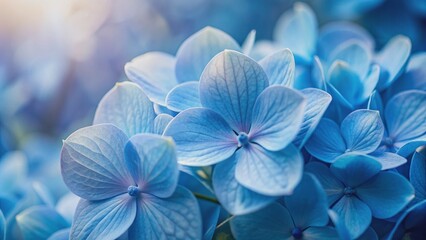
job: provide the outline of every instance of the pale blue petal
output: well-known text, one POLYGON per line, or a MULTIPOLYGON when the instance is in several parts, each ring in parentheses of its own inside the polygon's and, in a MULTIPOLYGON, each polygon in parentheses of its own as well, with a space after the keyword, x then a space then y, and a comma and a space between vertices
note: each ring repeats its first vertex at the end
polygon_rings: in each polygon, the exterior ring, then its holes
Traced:
POLYGON ((4 195, 13 194, 19 192, 22 187, 26 185, 27 178, 28 172, 28 161, 24 153, 17 151, 10 151, 1 156, 0 161, 0 184, 1 194, 6 194, 4 195))
POLYGON ((351 154, 346 154, 336 159, 336 161, 331 165, 330 169, 333 174, 334 175, 347 186, 352 187, 356 187, 364 183, 379 173, 382 167, 380 163, 372 157, 367 155, 351 154))
POLYGON ((260 65, 250 58, 240 53, 231 50, 227 50, 215 56, 206 67, 200 81, 200 99, 202 105, 215 111, 221 115, 229 123, 232 128, 238 132, 248 132, 250 128, 252 113, 255 102, 260 93, 269 85, 267 76, 260 65))
POLYGON ((173 118, 173 117, 168 114, 158 114, 154 120, 154 130, 153 132, 154 134, 163 135, 164 131, 165 130, 167 126, 173 118))
POLYGON ((382 117, 383 115, 384 109, 382 100, 379 92, 375 90, 375 91, 372 92, 369 98, 368 104, 367 105, 367 109, 372 110, 380 111, 379 112, 382 117))
POLYGON ((56 205, 56 211, 60 214, 70 223, 72 223, 72 220, 74 216, 75 210, 77 206, 80 199, 79 197, 74 194, 70 192, 60 198, 56 205))
POLYGON ((218 114, 213 111, 206 108, 193 108, 184 111, 179 114, 173 119, 165 130, 164 135, 170 136, 174 139, 178 156, 178 160, 180 164, 192 166, 202 166, 213 165, 226 159, 233 155, 238 145, 236 136, 226 121, 218 114))
POLYGON ((382 90, 386 88, 391 85, 394 80, 404 71, 410 55, 411 51, 411 43, 410 39, 404 36, 400 35, 391 39, 387 44, 376 56, 375 60, 381 67, 381 73, 380 79, 378 85, 378 89, 382 90))
POLYGON ((325 239, 330 240, 337 240, 340 238, 339 237, 336 230, 334 228, 325 226, 326 227, 310 227, 304 231, 303 232, 303 239, 306 240, 321 240, 325 239))
POLYGON ((231 221, 231 228, 233 236, 237 239, 252 240, 283 240, 291 237, 291 232, 294 227, 291 216, 287 209, 278 203, 273 203, 268 206, 254 213, 234 217, 231 221))
POLYGON ((306 101, 303 95, 292 89, 280 86, 271 86, 264 90, 259 96, 253 108, 252 125, 249 133, 249 137, 252 142, 255 142, 267 149, 273 151, 279 150, 285 147, 294 140, 302 123, 306 104, 306 101))
POLYGON ((6 222, 5 218, 1 209, 0 210, 0 240, 5 240, 6 238, 6 222))
POLYGON ((336 213, 341 220, 343 225, 345 226, 351 239, 354 239, 358 237, 367 229, 371 222, 372 214, 368 206, 356 197, 354 196, 349 197, 345 196, 337 202, 332 208, 336 213))
POLYGON ((269 55, 259 61, 260 66, 261 65, 268 77, 270 85, 281 85, 287 87, 292 88, 294 84, 295 64, 294 57, 291 51, 287 48, 286 48, 269 55))
MULTIPOLYGON (((346 99, 331 83, 327 82, 326 83, 327 92, 331 95, 333 100, 331 104, 332 108, 338 108, 335 112, 347 111, 351 111, 355 109, 355 106, 346 99)), ((341 116, 340 116, 337 118, 341 120, 338 121, 341 121, 343 117, 341 116)), ((342 115, 341 113, 337 115, 342 115)), ((343 114, 344 117, 346 115, 344 114, 343 114)))
POLYGON ((415 190, 416 194, 416 198, 425 199, 426 199, 426 157, 423 153, 415 152, 412 158, 410 169, 410 181, 412 184, 415 190))
POLYGON ((230 36, 221 30, 210 27, 205 27, 185 40, 180 47, 176 55, 176 76, 179 82, 194 81, 199 80, 204 69, 207 64, 215 55, 226 49, 241 51, 240 47, 236 41, 230 36))
MULTIPOLYGON (((363 93, 363 85, 360 76, 346 63, 342 61, 338 60, 333 63, 331 67, 330 67, 328 80, 331 85, 339 92, 344 99, 340 99, 339 97, 336 97, 336 100, 348 107, 351 108, 358 104, 360 100, 359 100, 363 93), (345 99, 347 102, 346 104, 345 99)), ((334 98, 333 91, 331 93, 334 98)))
POLYGON ((371 210, 374 217, 381 219, 389 218, 393 216, 403 209, 414 197, 414 190, 409 181, 405 179, 402 175, 392 172, 380 172, 378 175, 356 188, 356 193, 359 198, 370 207, 371 210))
POLYGON ((310 137, 315 130, 321 119, 328 107, 331 102, 332 98, 329 94, 321 90, 313 88, 308 88, 301 90, 301 92, 305 98, 307 103, 304 114, 303 118, 303 122, 299 132, 298 133, 296 138, 293 142, 297 147, 302 148, 306 142, 310 137))
POLYGON ((380 162, 382 166, 382 170, 392 169, 400 166, 406 163, 407 161, 405 158, 397 154, 389 152, 388 152, 377 151, 370 154, 368 154, 376 158, 376 160, 380 162))
MULTIPOLYGON (((155 113, 159 115, 162 114, 167 114, 171 116, 173 116, 177 115, 177 112, 175 112, 167 108, 168 107, 164 106, 154 103, 154 109, 155 113)), ((165 103, 163 104, 165 105, 165 103)))
POLYGON ((70 228, 65 228, 67 229, 63 229, 56 232, 50 236, 47 240, 69 240, 70 230, 70 228))
POLYGON ((256 38, 256 30, 252 29, 254 30, 251 30, 244 41, 242 45, 242 53, 244 53, 246 55, 250 55, 251 52, 253 48, 256 38))
POLYGON ((177 185, 179 173, 175 149, 175 145, 173 141, 170 137, 162 137, 157 135, 139 134, 132 137, 126 145, 125 150, 125 158, 126 164, 133 177, 134 180, 141 192, 148 193, 163 198, 172 195, 177 185))
POLYGON ((378 111, 368 110, 364 109, 360 109, 355 111, 351 113, 342 121, 340 129, 343 137, 346 143, 347 151, 367 154, 372 152, 378 148, 380 144, 384 134, 384 127, 378 111))
POLYGON ((244 187, 236 180, 235 175, 235 169, 236 165, 235 160, 235 156, 215 166, 212 179, 215 192, 218 199, 224 208, 230 213, 234 215, 241 215, 251 213, 256 211, 266 206, 277 199, 274 197, 270 197, 259 194, 248 189, 244 187))
POLYGON ((16 216, 16 220, 20 230, 23 239, 34 240, 43 240, 49 238, 52 234, 61 229, 69 227, 69 223, 60 215, 53 209, 49 207, 43 206, 35 206, 25 210, 16 216))
POLYGON ((113 125, 107 124, 101 124, 80 129, 69 136, 64 142, 61 154, 61 171, 65 183, 73 193, 83 198, 91 200, 99 200, 109 198, 118 194, 126 192, 128 187, 132 182, 132 178, 125 165, 124 156, 124 146, 128 139, 125 133, 113 125))
POLYGON ((306 3, 294 3, 293 9, 289 10, 281 16, 276 25, 274 32, 274 39, 284 47, 291 49, 294 54, 305 62, 311 62, 316 48, 316 42, 318 33, 317 29, 318 25, 315 15, 311 8, 306 3))
POLYGON ((117 83, 102 99, 98 105, 94 119, 93 124, 110 123, 118 127, 130 137, 139 133, 149 133, 153 132, 154 119, 156 116, 152 104, 140 87, 134 83, 128 82, 124 82, 120 83, 117 83))
POLYGON ((73 223, 70 234, 70 239, 100 239, 111 240, 120 237, 132 224, 135 218, 137 209, 136 208, 136 199, 130 196, 126 192, 126 194, 119 195, 109 199, 98 201, 92 201, 81 199, 77 207, 73 223))
POLYGON ((312 68, 311 73, 311 80, 313 84, 313 87, 323 90, 327 90, 326 84, 325 81, 325 75, 323 66, 319 57, 318 56, 314 56, 312 68))
POLYGON ((335 158, 343 154, 346 150, 346 146, 343 138, 341 135, 339 127, 335 122, 326 118, 322 118, 317 127, 307 142, 305 146, 308 152, 315 157, 323 161, 328 162, 333 162, 335 158))
POLYGON ((176 112, 180 112, 189 108, 196 107, 200 107, 201 105, 199 95, 199 81, 191 81, 189 82, 182 83, 178 85, 171 90, 166 97, 166 104, 169 109, 176 112))
POLYGON ((301 229, 305 229, 309 227, 319 227, 326 226, 328 222, 329 218, 327 213, 328 207, 327 197, 325 192, 320 182, 311 174, 308 173, 303 175, 303 177, 301 181, 294 190, 293 194, 284 198, 285 205, 288 209, 293 219, 295 225, 301 229))
POLYGON ((358 102, 358 104, 360 104, 364 102, 365 100, 369 98, 373 91, 374 91, 379 80, 380 72, 380 66, 376 64, 375 64, 371 67, 370 71, 366 77, 362 79, 363 85, 363 93, 362 93, 358 102))
POLYGON ((399 78, 392 84, 388 90, 390 96, 396 95, 398 93, 403 91, 416 89, 426 91, 426 81, 423 80, 426 78, 426 68, 424 67, 426 64, 426 52, 422 52, 411 55, 406 70, 403 75, 399 78))
POLYGON ((135 58, 130 62, 125 65, 125 71, 128 79, 136 83, 142 88, 152 102, 165 106, 165 98, 167 94, 177 83, 175 75, 175 65, 176 61, 174 57, 168 54, 160 52, 149 52, 135 58))
POLYGON ((168 198, 163 199, 147 194, 142 195, 138 203, 137 213, 136 218, 129 230, 129 239, 189 239, 201 239, 202 235, 202 227, 200 211, 198 207, 197 201, 190 191, 182 187, 178 186, 174 194, 168 198))
POLYGON ((385 111, 385 120, 386 120, 389 137, 396 142, 407 140, 423 135, 426 131, 426 91, 410 90, 401 93, 393 97, 386 106, 385 111))
POLYGON ((260 40, 255 43, 249 55, 251 57, 255 60, 258 61, 267 56, 273 53, 282 49, 282 47, 277 43, 271 41, 265 40, 260 40))
POLYGON ((273 196, 290 195, 302 178, 303 170, 303 157, 297 148, 291 144, 282 150, 273 152, 265 149, 257 144, 251 144, 242 148, 236 152, 237 165, 236 168, 235 176, 238 182, 247 188, 258 193, 269 196, 273 196))

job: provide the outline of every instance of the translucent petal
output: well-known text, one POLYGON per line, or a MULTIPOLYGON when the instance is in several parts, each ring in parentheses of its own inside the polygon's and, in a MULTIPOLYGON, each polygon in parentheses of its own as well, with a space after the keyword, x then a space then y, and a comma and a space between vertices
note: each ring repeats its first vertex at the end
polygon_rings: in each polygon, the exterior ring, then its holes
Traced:
POLYGON ((294 83, 295 65, 294 57, 291 51, 288 48, 281 50, 267 56, 259 61, 260 66, 261 65, 268 77, 270 85, 281 85, 287 87, 292 88, 294 83))
POLYGON ((247 54, 245 55, 250 55, 251 52, 253 48, 256 38, 256 29, 255 31, 254 29, 250 31, 242 45, 242 53, 247 54))
POLYGON ((186 82, 178 85, 170 91, 166 98, 166 104, 169 109, 176 112, 180 112, 189 108, 196 107, 201 107, 199 96, 199 81, 189 81, 191 82, 186 82))
POLYGON ((165 130, 167 126, 173 118, 173 117, 167 114, 158 114, 154 120, 154 130, 153 132, 154 134, 163 135, 164 131, 165 130))

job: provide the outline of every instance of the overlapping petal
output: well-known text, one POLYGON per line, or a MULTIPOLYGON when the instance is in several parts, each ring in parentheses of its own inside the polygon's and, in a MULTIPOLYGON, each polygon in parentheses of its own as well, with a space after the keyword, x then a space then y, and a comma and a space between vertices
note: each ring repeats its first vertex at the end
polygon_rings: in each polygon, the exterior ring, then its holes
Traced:
POLYGON ((199 96, 199 81, 189 81, 191 82, 186 82, 178 85, 171 90, 166 97, 166 104, 169 109, 176 112, 180 112, 189 108, 196 107, 201 107, 199 96))
POLYGON ((291 88, 294 84, 295 64, 294 57, 291 51, 288 48, 281 50, 267 56, 259 61, 260 66, 261 65, 268 77, 270 85, 279 85, 291 88))
POLYGON ((410 181, 414 187, 415 191, 416 198, 421 199, 426 199, 426 157, 423 153, 415 152, 412 158, 410 169, 410 181))
POLYGON ((363 93, 363 85, 360 76, 346 63, 340 60, 336 60, 331 66, 329 72, 328 82, 333 86, 344 99, 341 99, 341 97, 330 92, 340 103, 352 109, 356 105, 357 105, 360 98, 363 93))
POLYGON ((2 210, 0 210, 0 238, 1 240, 5 240, 6 238, 6 221, 4 216, 2 210))
POLYGON ((173 118, 173 117, 167 114, 160 114, 155 117, 154 122, 153 132, 154 134, 163 135, 164 131, 165 130, 167 126, 173 118))
POLYGON ((324 227, 310 227, 303 232, 303 239, 310 240, 319 240, 323 239, 334 240, 338 240, 339 238, 337 233, 336 230, 331 227, 326 226, 324 227))
POLYGON ((312 162, 312 163, 307 164, 305 168, 307 172, 308 172, 314 175, 318 180, 321 184, 328 198, 328 204, 331 205, 334 203, 343 196, 344 184, 337 179, 335 177, 327 166, 321 163, 316 162, 312 162))

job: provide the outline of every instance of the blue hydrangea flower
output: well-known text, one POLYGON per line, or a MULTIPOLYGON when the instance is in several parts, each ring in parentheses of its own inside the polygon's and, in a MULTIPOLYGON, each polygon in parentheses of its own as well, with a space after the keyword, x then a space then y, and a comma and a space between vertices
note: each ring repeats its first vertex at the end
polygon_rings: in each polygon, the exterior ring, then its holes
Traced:
POLYGON ((300 183, 296 188, 292 195, 284 197, 284 206, 278 203, 273 203, 265 208, 254 213, 236 217, 231 220, 231 225, 233 234, 236 239, 258 240, 269 239, 339 239, 335 230, 331 227, 327 226, 329 219, 327 211, 328 210, 327 197, 321 185, 316 178, 309 174, 305 174, 300 183))
POLYGON ((61 169, 64 180, 71 191, 82 198, 78 204, 71 230, 71 238, 80 239, 92 239, 96 238, 109 239, 115 239, 127 232, 129 238, 134 239, 141 238, 145 239, 173 237, 179 239, 201 239, 201 225, 200 214, 195 197, 186 189, 177 185, 178 179, 178 171, 174 143, 169 139, 155 135, 143 134, 138 134, 129 139, 124 132, 113 125, 107 124, 100 124, 78 130, 65 140, 61 156, 61 169))
POLYGON ((330 168, 323 164, 315 162, 309 163, 306 167, 307 171, 315 175, 321 183, 328 197, 328 203, 331 208, 343 222, 347 229, 351 238, 357 238, 367 229, 371 222, 372 217, 383 219, 388 218, 393 216, 403 209, 414 197, 414 190, 410 183, 402 176, 393 172, 381 172, 381 164, 373 158, 367 155, 347 154, 337 158, 330 168))

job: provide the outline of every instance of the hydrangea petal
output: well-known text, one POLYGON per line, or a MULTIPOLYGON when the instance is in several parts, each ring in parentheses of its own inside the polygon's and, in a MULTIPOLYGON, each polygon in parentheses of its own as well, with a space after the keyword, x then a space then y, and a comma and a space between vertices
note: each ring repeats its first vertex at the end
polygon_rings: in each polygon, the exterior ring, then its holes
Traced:
POLYGON ((164 135, 170 136, 174 139, 178 156, 178 160, 180 164, 192 166, 205 166, 214 164, 222 161, 230 157, 235 151, 237 147, 237 141, 236 136, 226 121, 218 114, 213 111, 206 108, 193 108, 184 111, 177 115, 170 123, 166 129, 164 135))
POLYGON ((295 64, 294 57, 291 51, 288 48, 281 50, 267 56, 259 61, 260 66, 261 65, 268 77, 270 85, 280 85, 291 88, 294 84, 295 64))
POLYGON ((174 57, 168 54, 160 52, 149 52, 135 58, 130 62, 125 65, 125 71, 128 78, 140 86, 151 101, 164 106, 165 104, 165 98, 167 94, 177 83, 175 75, 175 65, 176 61, 174 57))
POLYGON ((189 82, 181 83, 172 89, 168 94, 166 98, 166 104, 169 109, 176 112, 180 112, 189 108, 196 107, 201 107, 199 96, 199 81, 191 81, 189 82))
POLYGON ((194 81, 199 79, 206 65, 215 55, 226 49, 241 51, 240 47, 236 41, 230 36, 221 30, 210 27, 205 27, 185 40, 180 47, 176 55, 176 76, 179 82, 194 81))
POLYGON ((0 210, 0 240, 5 240, 6 238, 6 222, 5 218, 1 209, 0 210))
POLYGON ((406 163, 407 161, 405 158, 399 155, 394 153, 377 151, 370 154, 368 154, 376 158, 377 162, 378 160, 382 166, 382 170, 392 169, 400 166, 406 163))
POLYGON ((267 56, 283 48, 277 43, 267 40, 260 40, 255 43, 249 55, 251 57, 255 60, 258 61, 267 56))
POLYGON ((425 199, 426 199, 426 157, 423 153, 415 152, 412 158, 410 169, 410 181, 412 184, 416 192, 416 198, 425 199))
POLYGON ((142 134, 137 134, 130 139, 125 148, 125 158, 126 164, 141 192, 142 191, 163 198, 172 195, 177 185, 179 173, 175 149, 175 145, 172 139, 156 135, 142 134))
POLYGON ((77 207, 73 223, 70 234, 70 239, 115 239, 121 236, 132 224, 136 215, 136 203, 135 199, 127 194, 119 195, 109 199, 98 201, 90 201, 85 199, 81 199, 77 207))
POLYGON ((383 109, 384 109, 382 100, 380 94, 380 93, 375 90, 375 91, 372 92, 369 98, 369 100, 367 104, 367 109, 371 110, 375 110, 379 112, 382 117, 383 115, 383 109))
POLYGON ((414 90, 414 89, 426 91, 426 81, 423 80, 426 78, 426 70, 424 67, 426 64, 426 52, 422 52, 411 55, 406 70, 403 75, 395 81, 393 83, 388 90, 389 96, 393 96, 400 92, 408 90, 414 90))
POLYGON ((325 81, 325 75, 323 66, 319 57, 318 56, 314 56, 314 58, 311 73, 311 77, 313 85, 313 87, 323 90, 327 90, 327 87, 325 81))
POLYGON ((13 194, 17 191, 24 185, 27 179, 28 171, 28 167, 27 159, 24 153, 17 151, 9 151, 3 155, 0 159, 0 188, 2 194, 13 194))
POLYGON ((249 137, 252 141, 257 143, 269 150, 274 151, 280 150, 293 141, 297 134, 302 123, 306 104, 306 101, 303 95, 296 91, 282 86, 271 86, 264 90, 259 96, 253 108, 252 125, 249 133, 249 137))
POLYGON ((248 189, 243 186, 236 180, 235 175, 235 168, 236 166, 235 155, 227 160, 223 162, 216 165, 214 169, 212 178, 214 190, 217 197, 220 202, 225 209, 229 212, 234 215, 241 215, 250 213, 258 210, 266 206, 277 199, 274 197, 270 197, 259 194, 248 189))
POLYGON ((251 30, 244 41, 242 45, 242 53, 246 55, 250 55, 251 52, 253 48, 256 38, 256 30, 252 29, 254 30, 251 30))
POLYGON ((230 125, 235 131, 248 133, 250 128, 252 113, 255 102, 260 93, 269 85, 267 76, 260 65, 250 58, 240 53, 229 50, 225 50, 213 58, 206 67, 200 81, 200 99, 202 105, 215 111, 221 115, 230 125))
POLYGON ((379 80, 380 72, 380 66, 376 64, 375 64, 371 67, 370 71, 367 76, 363 79, 362 78, 363 86, 363 92, 361 95, 357 104, 361 104, 362 103, 367 99, 368 99, 376 87, 379 80))
POLYGON ((62 229, 58 231, 57 231, 48 238, 47 240, 69 240, 70 230, 70 228, 64 228, 66 229, 62 229))
POLYGON ((414 197, 414 190, 410 183, 402 176, 397 173, 391 172, 381 172, 376 176, 363 184, 356 188, 356 193, 359 198, 370 207, 371 210, 374 217, 382 219, 392 217, 404 208, 414 197))
POLYGON ((127 187, 132 183, 130 174, 125 166, 124 155, 124 148, 125 144, 128 140, 126 134, 116 127, 110 124, 101 124, 80 129, 69 136, 64 142, 61 154, 61 171, 65 183, 73 193, 83 198, 91 200, 99 200, 108 198, 127 191, 127 187))
POLYGON ((148 194, 143 194, 138 203, 136 219, 129 229, 129 239, 186 239, 201 239, 202 231, 201 217, 197 202, 195 198, 189 190, 179 186, 176 189, 175 193, 166 199, 158 198, 148 194))
POLYGON ((426 229, 424 228, 424 224, 426 221, 426 200, 417 203, 405 211, 400 217, 396 223, 394 227, 388 236, 387 235, 388 239, 403 239, 406 232, 410 232, 410 237, 413 239, 422 239, 426 233, 426 229))
POLYGON ((164 132, 167 126, 173 118, 173 117, 167 114, 158 114, 154 120, 154 124, 153 131, 154 134, 163 135, 164 132))
POLYGON ((121 83, 117 83, 114 88, 105 95, 100 102, 96 111, 93 124, 110 123, 118 127, 130 137, 136 134, 153 132, 154 119, 156 116, 152 104, 140 87, 134 83, 128 82, 121 83))
POLYGON ((334 240, 338 240, 339 238, 337 233, 336 230, 331 227, 324 226, 326 227, 310 227, 304 231, 303 232, 303 239, 306 240, 316 240, 323 239, 334 240))
POLYGON ((363 85, 361 79, 357 73, 346 63, 342 61, 338 60, 331 65, 329 72, 329 83, 340 93, 344 100, 337 97, 336 98, 342 104, 350 108, 351 108, 358 103, 359 99, 363 93, 363 85), (348 103, 344 102, 345 99, 348 103))

